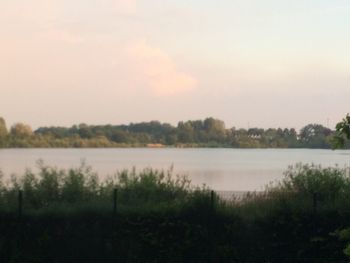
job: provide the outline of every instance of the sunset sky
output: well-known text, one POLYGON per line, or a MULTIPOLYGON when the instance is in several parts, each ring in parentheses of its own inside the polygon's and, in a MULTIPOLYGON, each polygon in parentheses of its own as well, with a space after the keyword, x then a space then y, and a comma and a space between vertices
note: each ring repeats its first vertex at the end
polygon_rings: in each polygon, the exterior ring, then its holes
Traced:
POLYGON ((176 124, 179 120, 200 119, 211 116, 224 120, 227 127, 291 127, 300 128, 309 123, 319 123, 331 127, 350 111, 350 0, 344 0, 263 0, 74 0, 1 0, 0 5, 0 115, 6 119, 8 126, 18 122, 28 123, 34 128, 41 126, 70 126, 77 123, 98 124, 117 124, 155 120, 176 124))

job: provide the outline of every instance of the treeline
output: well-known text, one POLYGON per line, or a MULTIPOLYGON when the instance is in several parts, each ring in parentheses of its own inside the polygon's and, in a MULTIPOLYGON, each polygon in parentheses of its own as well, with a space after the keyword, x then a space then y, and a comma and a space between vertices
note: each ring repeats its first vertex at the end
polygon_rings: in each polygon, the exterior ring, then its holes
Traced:
POLYGON ((221 147, 244 148, 331 148, 334 131, 319 124, 309 124, 304 127, 298 132, 294 129, 271 128, 267 129, 255 128, 244 129, 226 128, 224 122, 218 119, 212 118, 206 118, 205 120, 183 121, 179 122, 177 126, 157 121, 134 123, 127 125, 93 125, 81 124, 70 127, 41 127, 33 131, 29 125, 22 123, 17 123, 8 129, 4 119, 0 117, 0 147, 4 148, 19 147, 131 147, 160 146, 191 147, 221 147))

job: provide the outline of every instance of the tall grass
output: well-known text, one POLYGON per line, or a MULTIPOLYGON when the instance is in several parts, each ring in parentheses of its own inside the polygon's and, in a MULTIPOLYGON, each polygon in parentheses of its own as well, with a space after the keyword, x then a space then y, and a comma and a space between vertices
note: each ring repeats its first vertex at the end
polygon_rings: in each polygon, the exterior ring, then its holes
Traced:
POLYGON ((190 180, 186 176, 174 175, 172 167, 166 171, 147 168, 137 172, 135 168, 130 170, 122 170, 102 181, 99 178, 96 172, 83 161, 79 167, 68 169, 60 169, 56 167, 47 165, 42 161, 37 162, 38 171, 35 173, 27 169, 22 176, 18 176, 12 175, 10 181, 4 182, 4 175, 0 172, 0 211, 16 211, 18 204, 18 192, 23 191, 24 211, 37 211, 41 210, 63 212, 63 210, 70 211, 79 208, 102 210, 111 210, 113 199, 114 188, 117 190, 117 194, 118 210, 135 210, 144 211, 148 209, 155 210, 160 209, 179 208, 191 200, 195 201, 209 195, 209 189, 194 187, 190 184, 190 180))

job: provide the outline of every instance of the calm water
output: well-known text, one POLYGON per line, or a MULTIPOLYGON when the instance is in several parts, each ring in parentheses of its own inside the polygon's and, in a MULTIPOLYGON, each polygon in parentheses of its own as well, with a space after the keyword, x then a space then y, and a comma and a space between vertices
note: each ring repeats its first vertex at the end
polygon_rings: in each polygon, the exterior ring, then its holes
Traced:
POLYGON ((200 185, 204 184, 216 190, 232 190, 236 191, 257 190, 262 190, 264 186, 270 182, 283 178, 283 173, 289 165, 299 162, 320 164, 324 166, 333 166, 337 164, 341 166, 350 165, 350 151, 313 150, 303 149, 144 149, 133 148, 129 149, 10 149, 0 150, 0 167, 6 177, 13 173, 21 174, 27 167, 35 171, 37 159, 42 159, 48 164, 63 168, 77 167, 83 159, 98 172, 101 178, 114 174, 117 170, 134 168, 141 169, 147 167, 167 169, 173 165, 175 173, 188 175, 193 184, 200 185))

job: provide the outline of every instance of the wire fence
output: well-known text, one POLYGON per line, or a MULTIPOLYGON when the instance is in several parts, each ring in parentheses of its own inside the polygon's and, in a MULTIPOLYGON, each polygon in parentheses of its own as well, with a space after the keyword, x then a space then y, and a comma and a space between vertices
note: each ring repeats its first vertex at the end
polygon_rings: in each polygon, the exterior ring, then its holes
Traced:
MULTIPOLYGON (((259 200, 260 197, 265 198, 272 198, 264 191, 236 191, 218 190, 220 191, 210 190, 210 203, 208 203, 208 207, 210 207, 213 211, 215 208, 215 199, 230 203, 235 203, 240 204, 247 200, 251 201, 255 199, 255 200, 259 200)), ((309 195, 301 197, 307 203, 312 204, 312 208, 315 212, 320 205, 326 201, 322 197, 322 193, 314 192, 309 195)), ((18 190, 17 210, 18 218, 22 217, 25 208, 24 201, 24 195, 22 190, 18 190)), ((112 196, 111 211, 114 217, 116 217, 118 212, 118 190, 117 188, 113 190, 112 196)), ((284 197, 292 199, 297 194, 293 192, 284 192, 284 197)), ((333 197, 332 201, 334 204, 335 200, 333 197)), ((124 207, 126 205, 123 203, 124 207)))
MULTIPOLYGON (((61 229, 55 226, 55 220, 49 218, 44 220, 31 219, 26 216, 25 196, 22 191, 18 191, 17 202, 17 220, 0 222, 4 224, 8 224, 12 230, 2 237, 7 242, 0 246, 0 256, 5 255, 4 257, 12 261, 24 247, 30 247, 31 238, 31 234, 26 234, 27 231, 33 231, 33 233, 41 233, 41 228, 47 227, 49 236, 40 236, 41 239, 49 238, 48 243, 53 244, 64 241, 62 247, 68 249, 64 246, 64 242, 79 242, 83 239, 92 244, 97 244, 106 253, 112 253, 111 259, 114 257, 113 252, 108 252, 109 246, 115 246, 123 257, 122 262, 129 262, 127 258, 131 258, 133 253, 137 248, 133 247, 139 243, 128 233, 129 229, 136 229, 133 234, 138 235, 139 229, 144 228, 148 235, 157 228, 147 221, 140 221, 136 217, 135 221, 120 221, 119 200, 119 196, 118 189, 113 189, 111 195, 112 199, 108 206, 109 211, 108 220, 104 221, 102 219, 103 224, 112 224, 109 226, 99 226, 97 221, 85 222, 90 220, 85 218, 82 225, 86 224, 85 232, 80 233, 69 228, 71 223, 69 220, 61 221, 57 221, 57 225, 62 224, 61 229), (123 238, 127 238, 129 245, 123 248, 123 238), (106 230, 106 232, 102 232, 98 229, 106 230)), ((181 227, 189 225, 188 232, 194 231, 195 227, 201 230, 198 235, 205 244, 207 262, 217 262, 218 254, 216 251, 217 241, 217 232, 221 225, 217 221, 217 200, 240 202, 251 196, 258 197, 266 192, 259 191, 257 192, 241 191, 211 191, 206 202, 207 213, 203 213, 203 220, 193 227, 187 223, 180 225, 181 227)), ((317 214, 318 210, 325 201, 321 197, 321 193, 313 193, 303 197, 310 208, 312 208, 311 213, 317 214)), ((167 228, 171 229, 171 224, 163 226, 167 228)), ((130 262, 137 262, 131 260, 130 262)), ((287 193, 286 197, 289 198, 287 193)))

